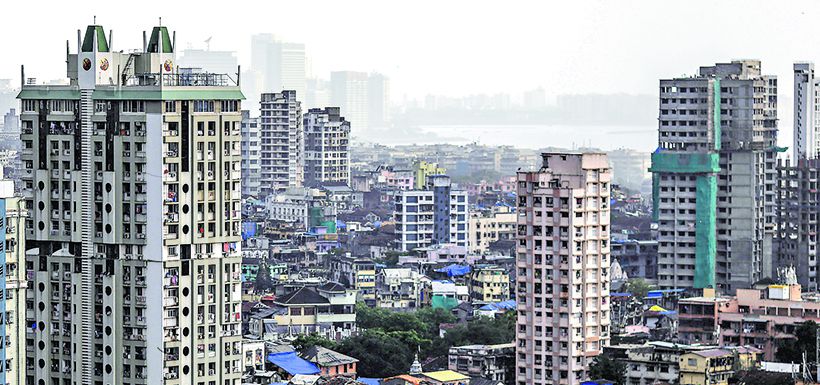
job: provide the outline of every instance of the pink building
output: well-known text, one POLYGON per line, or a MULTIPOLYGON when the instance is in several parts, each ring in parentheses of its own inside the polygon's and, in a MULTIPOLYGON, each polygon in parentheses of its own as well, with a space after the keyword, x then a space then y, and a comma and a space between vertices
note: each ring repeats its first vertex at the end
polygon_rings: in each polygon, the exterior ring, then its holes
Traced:
POLYGON ((610 264, 609 227, 610 214, 609 203, 611 173, 606 155, 598 153, 546 153, 542 155, 543 166, 538 172, 518 172, 517 179, 518 211, 517 282, 518 314, 516 336, 516 385, 577 384, 589 378, 586 370, 610 339, 609 268, 610 264))
POLYGON ((752 346, 762 350, 764 360, 773 360, 778 346, 782 340, 796 338, 793 333, 800 323, 810 320, 820 321, 820 302, 804 301, 801 297, 801 285, 771 285, 765 289, 738 289, 734 297, 703 297, 683 299, 679 301, 679 336, 684 343, 716 343, 721 345, 752 346))

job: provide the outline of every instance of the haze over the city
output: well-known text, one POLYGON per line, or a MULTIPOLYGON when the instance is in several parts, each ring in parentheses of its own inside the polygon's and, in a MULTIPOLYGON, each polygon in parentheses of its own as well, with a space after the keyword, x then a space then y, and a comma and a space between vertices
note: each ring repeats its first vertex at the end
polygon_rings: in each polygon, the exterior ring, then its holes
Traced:
MULTIPOLYGON (((761 59, 764 73, 779 76, 780 144, 791 144, 791 132, 782 128, 791 126, 791 64, 797 60, 820 60, 820 37, 814 31, 812 18, 820 16, 820 4, 805 1, 786 9, 771 1, 697 1, 662 3, 652 1, 520 2, 509 4, 485 1, 425 2, 397 5, 376 1, 344 2, 319 1, 270 3, 261 6, 256 2, 231 2, 228 8, 243 15, 237 20, 224 20, 225 2, 203 1, 195 2, 153 2, 129 8, 111 7, 92 10, 64 2, 44 2, 36 23, 25 17, 4 16, 0 31, 6 39, 7 58, 0 63, 0 78, 9 78, 19 85, 19 64, 25 64, 27 75, 43 81, 65 77, 63 69, 52 64, 63 61, 66 38, 74 47, 76 30, 93 21, 114 32, 113 46, 117 51, 141 48, 141 31, 159 23, 157 15, 164 16, 162 23, 177 31, 178 47, 236 51, 242 68, 249 67, 251 35, 269 32, 284 40, 306 44, 307 75, 325 79, 332 70, 377 71, 390 77, 392 103, 397 107, 414 100, 422 104, 426 95, 460 97, 478 94, 508 94, 515 103, 523 92, 543 86, 548 102, 567 94, 622 94, 648 96, 649 102, 656 102, 658 79, 693 74, 700 65, 739 58, 761 59), (755 34, 746 27, 753 22, 755 34)), ((559 143, 563 146, 589 144, 603 148, 629 146, 644 150, 654 149, 657 111, 652 103, 630 125, 620 129, 580 130, 588 134, 559 143), (601 141, 601 132, 618 134, 601 141)), ((489 137, 493 126, 476 131, 442 130, 430 137, 436 141, 467 141, 489 137)), ((5 4, 6 15, 25 14, 24 3, 5 4)), ((539 131, 552 138, 566 129, 561 126, 539 131)), ((520 138, 529 131, 515 131, 520 138)))

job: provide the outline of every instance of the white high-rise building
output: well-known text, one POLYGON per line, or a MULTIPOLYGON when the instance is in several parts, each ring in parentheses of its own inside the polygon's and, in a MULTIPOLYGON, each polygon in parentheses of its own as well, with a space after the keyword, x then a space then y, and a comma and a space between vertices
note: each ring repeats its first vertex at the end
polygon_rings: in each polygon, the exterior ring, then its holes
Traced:
POLYGON ((0 301, 0 316, 3 320, 1 329, 4 343, 0 344, 0 383, 7 384, 26 384, 26 336, 29 329, 26 317, 27 277, 25 249, 26 243, 25 233, 26 229, 25 224, 27 213, 25 202, 14 194, 14 181, 3 179, 0 169, 0 232, 2 243, 0 247, 0 255, 4 263, 4 269, 0 276, 0 292, 4 293, 0 301))
POLYGON ((260 193, 265 195, 277 192, 289 187, 299 187, 303 185, 304 179, 304 134, 302 124, 302 117, 301 102, 296 99, 296 91, 287 90, 279 93, 265 93, 261 95, 260 124, 260 166, 261 170, 260 193))
POLYGON ((611 173, 606 155, 595 153, 546 153, 542 155, 543 163, 539 172, 518 172, 518 220, 517 273, 516 384, 522 385, 577 384, 588 379, 588 368, 609 342, 610 323, 609 284, 610 249, 609 245, 610 217, 609 201, 611 173))
POLYGON ((241 162, 242 178, 241 183, 243 196, 259 196, 261 183, 261 148, 260 141, 261 137, 259 121, 259 117, 250 117, 249 111, 243 109, 242 113, 241 134, 241 162))
POLYGON ((794 129, 793 144, 794 161, 796 162, 801 159, 816 159, 820 153, 820 114, 818 113, 820 98, 820 79, 815 78, 813 63, 794 63, 794 115, 793 119, 794 129))
POLYGON ((350 186, 350 160, 349 141, 351 126, 350 122, 340 115, 339 107, 327 107, 323 109, 314 108, 309 110, 304 116, 304 183, 308 186, 318 186, 324 183, 343 183, 350 186))
POLYGON ((115 51, 101 26, 89 25, 76 53, 67 54, 69 85, 24 85, 20 93, 23 151, 23 190, 29 218, 26 224, 26 269, 32 289, 27 293, 26 332, 26 384, 203 384, 240 385, 243 369, 241 365, 240 136, 240 88, 227 74, 175 73, 174 42, 166 27, 154 27, 141 52, 115 51))

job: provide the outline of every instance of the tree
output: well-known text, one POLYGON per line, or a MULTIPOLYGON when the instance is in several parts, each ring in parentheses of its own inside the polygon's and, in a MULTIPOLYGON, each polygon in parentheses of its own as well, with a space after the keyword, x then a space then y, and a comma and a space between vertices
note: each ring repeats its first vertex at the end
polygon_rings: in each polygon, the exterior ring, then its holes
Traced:
POLYGON ((639 300, 645 298, 649 291, 654 287, 641 278, 633 278, 628 281, 625 286, 626 291, 630 293, 639 300))
POLYGON ((309 334, 302 334, 298 335, 296 339, 291 344, 295 349, 301 353, 303 353, 313 346, 320 346, 328 349, 335 350, 338 348, 338 344, 334 341, 326 338, 322 336, 315 333, 309 334))
POLYGON ((802 362, 802 355, 805 351, 807 355, 807 362, 814 363, 815 359, 816 338, 818 326, 814 321, 807 321, 800 324, 796 329, 794 333, 796 339, 790 340, 781 340, 775 355, 778 362, 794 363, 798 363, 802 362))
POLYGON ((625 383, 626 373, 627 368, 625 364, 619 361, 612 359, 605 355, 598 355, 589 368, 589 377, 592 379, 604 379, 614 381, 616 385, 621 385, 625 383))
POLYGON ((272 278, 270 274, 270 270, 267 264, 263 262, 260 266, 256 276, 254 289, 258 292, 266 292, 272 290, 274 286, 272 278))
POLYGON ((413 361, 416 346, 406 344, 407 340, 393 333, 385 332, 381 330, 373 329, 353 337, 347 338, 338 346, 337 351, 358 359, 357 374, 363 377, 371 377, 382 378, 396 375, 407 372, 413 361))

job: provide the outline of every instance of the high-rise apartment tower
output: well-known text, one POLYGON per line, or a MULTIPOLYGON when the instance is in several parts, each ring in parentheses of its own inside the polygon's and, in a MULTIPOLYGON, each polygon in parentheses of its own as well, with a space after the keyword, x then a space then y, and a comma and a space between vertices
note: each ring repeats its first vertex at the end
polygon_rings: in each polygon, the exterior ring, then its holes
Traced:
POLYGON ((610 249, 609 244, 610 218, 610 190, 611 172, 606 154, 590 153, 544 153, 541 170, 533 172, 519 172, 517 176, 518 210, 517 280, 516 381, 517 385, 576 384, 588 379, 588 369, 593 360, 609 342, 610 323, 609 284, 610 249))
POLYGON ((139 52, 115 51, 101 26, 92 24, 78 40, 79 51, 66 57, 69 86, 24 85, 20 91, 25 203, 30 215, 26 227, 26 268, 32 285, 27 298, 27 384, 239 384, 241 380, 240 273, 240 101, 243 97, 236 80, 227 74, 196 73, 175 66, 174 39, 166 27, 154 27, 139 52))

